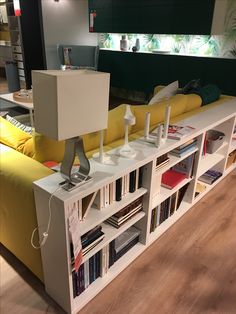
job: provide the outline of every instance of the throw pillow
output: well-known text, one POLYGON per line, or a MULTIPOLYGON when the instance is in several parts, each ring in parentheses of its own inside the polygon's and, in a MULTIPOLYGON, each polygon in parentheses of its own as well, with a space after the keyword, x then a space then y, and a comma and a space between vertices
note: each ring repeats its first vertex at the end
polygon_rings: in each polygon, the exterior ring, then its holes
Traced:
POLYGON ((0 118, 0 142, 19 151, 21 151, 26 142, 31 139, 31 135, 19 129, 13 125, 5 119, 1 117, 0 118))
POLYGON ((185 94, 189 94, 195 92, 200 88, 201 88, 200 79, 194 79, 189 82, 182 88, 181 93, 185 94))
POLYGON ((32 134, 32 127, 26 125, 21 123, 14 118, 8 115, 6 115, 6 120, 10 122, 10 123, 14 125, 18 128, 22 130, 27 133, 32 134))
POLYGON ((219 88, 216 85, 210 84, 199 89, 196 93, 198 95, 202 98, 202 106, 206 105, 215 101, 218 100, 221 94, 221 92, 219 88))
POLYGON ((179 85, 178 81, 175 81, 173 82, 160 90, 160 91, 155 94, 149 102, 148 105, 151 105, 164 99, 165 98, 175 95, 177 93, 179 86, 179 85))

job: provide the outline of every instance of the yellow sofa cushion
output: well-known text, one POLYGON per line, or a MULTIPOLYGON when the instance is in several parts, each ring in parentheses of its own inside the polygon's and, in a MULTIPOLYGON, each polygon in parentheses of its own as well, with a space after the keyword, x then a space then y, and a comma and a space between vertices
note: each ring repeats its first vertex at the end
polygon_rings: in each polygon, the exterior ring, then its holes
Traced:
POLYGON ((164 121, 165 115, 165 109, 168 104, 170 104, 171 108, 171 117, 177 116, 185 112, 188 98, 187 95, 178 94, 178 95, 171 96, 169 100, 163 100, 152 105, 148 105, 132 106, 132 110, 136 118, 136 123, 132 128, 132 133, 134 133, 140 130, 144 129, 145 123, 145 117, 147 112, 150 112, 150 126, 153 126, 159 123, 164 121))
POLYGON ((108 126, 106 131, 105 129, 104 138, 104 143, 105 145, 123 137, 124 137, 125 132, 124 121, 124 117, 126 109, 126 106, 127 105, 123 104, 109 111, 108 116, 108 126))
POLYGON ((16 127, 12 124, 6 120, 4 118, 0 117, 0 142, 8 146, 13 148, 18 151, 22 152, 24 147, 25 143, 33 137, 29 134, 16 127))
MULTIPOLYGON (((32 182, 49 175, 54 172, 31 158, 13 149, 0 143, 1 157, 0 185, 1 187, 1 201, 0 220, 1 224, 0 233, 0 241, 7 248, 42 280, 43 280, 43 275, 41 261, 40 250, 35 250, 31 245, 30 240, 32 231, 37 225, 36 212, 34 206, 34 198, 32 182)), ((37 234, 34 240, 37 241, 37 234)))
POLYGON ((33 158, 38 161, 42 163, 46 161, 52 161, 61 162, 63 158, 64 154, 65 146, 65 142, 63 141, 56 141, 36 132, 35 131, 33 135, 34 149, 34 154, 33 158))
POLYGON ((183 95, 186 97, 187 101, 186 105, 185 112, 190 112, 188 111, 194 110, 201 107, 202 101, 201 97, 199 95, 193 94, 186 94, 188 95, 183 95))

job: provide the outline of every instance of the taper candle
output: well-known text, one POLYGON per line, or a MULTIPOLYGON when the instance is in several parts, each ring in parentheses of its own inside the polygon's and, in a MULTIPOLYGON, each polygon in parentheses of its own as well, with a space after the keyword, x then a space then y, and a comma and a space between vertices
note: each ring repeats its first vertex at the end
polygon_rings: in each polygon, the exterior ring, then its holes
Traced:
POLYGON ((149 137, 150 121, 150 112, 147 112, 146 115, 145 120, 145 124, 144 137, 147 138, 149 137))
POLYGON ((170 105, 167 105, 165 109, 165 122, 164 126, 163 137, 165 140, 167 139, 169 124, 170 117, 171 107, 170 105))
POLYGON ((163 129, 163 126, 164 125, 160 124, 157 129, 156 145, 156 147, 157 147, 159 148, 161 144, 162 133, 163 129))

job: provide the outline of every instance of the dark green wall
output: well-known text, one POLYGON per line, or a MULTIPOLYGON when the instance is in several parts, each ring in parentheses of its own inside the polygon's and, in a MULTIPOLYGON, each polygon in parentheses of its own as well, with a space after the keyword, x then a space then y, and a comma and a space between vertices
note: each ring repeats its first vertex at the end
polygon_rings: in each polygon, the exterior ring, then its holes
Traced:
POLYGON ((148 94, 153 91, 153 87, 159 84, 165 85, 175 80, 179 80, 180 86, 184 86, 189 80, 200 78, 203 85, 211 83, 216 85, 221 89, 222 93, 236 96, 236 59, 230 59, 203 57, 195 57, 175 55, 166 55, 138 52, 138 53, 114 51, 104 50, 100 50, 99 65, 99 70, 109 72, 111 73, 111 86, 115 87, 124 88, 130 90, 142 91, 148 94))
POLYGON ((89 13, 96 13, 93 32, 120 33, 135 33, 158 34, 210 34, 214 8, 215 0, 89 0, 89 13))

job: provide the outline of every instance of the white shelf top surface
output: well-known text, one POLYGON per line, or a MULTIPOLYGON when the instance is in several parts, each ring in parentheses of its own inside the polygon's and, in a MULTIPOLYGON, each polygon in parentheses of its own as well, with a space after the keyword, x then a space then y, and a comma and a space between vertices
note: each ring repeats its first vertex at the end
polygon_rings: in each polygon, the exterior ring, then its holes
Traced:
MULTIPOLYGON (((93 159, 90 159, 90 163, 91 169, 90 174, 93 178, 93 180, 69 192, 62 190, 62 189, 56 193, 56 196, 63 201, 72 201, 83 197, 99 189, 100 187, 112 182, 122 176, 147 163, 177 147, 193 137, 195 137, 234 116, 236 112, 236 99, 226 101, 223 106, 221 105, 210 109, 178 122, 177 125, 190 125, 196 129, 189 135, 180 140, 171 140, 169 139, 158 148, 157 148, 152 144, 146 142, 141 138, 137 140, 130 142, 131 147, 136 150, 137 154, 134 160, 119 156, 119 148, 114 149, 107 153, 115 160, 115 165, 105 165, 98 162, 93 159)), ((56 173, 34 182, 34 185, 41 188, 51 194, 58 188, 59 183, 63 181, 60 173, 56 173)))

